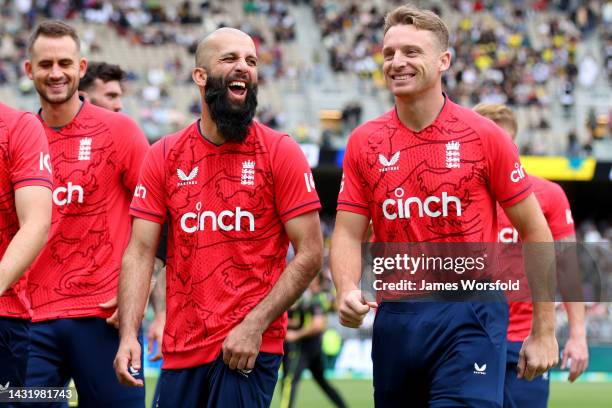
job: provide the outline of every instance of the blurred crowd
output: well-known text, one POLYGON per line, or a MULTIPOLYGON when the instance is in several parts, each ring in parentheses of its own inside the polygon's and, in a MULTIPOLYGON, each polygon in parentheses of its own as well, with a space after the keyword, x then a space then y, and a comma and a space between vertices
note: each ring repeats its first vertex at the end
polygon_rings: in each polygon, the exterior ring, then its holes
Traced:
MULTIPOLYGON (((382 63, 381 47, 385 12, 405 1, 309 0, 253 0, 218 2, 207 0, 162 1, 150 0, 0 0, 0 85, 17 84, 22 93, 32 92, 30 81, 23 74, 22 67, 29 30, 42 18, 56 18, 80 24, 84 52, 94 58, 111 43, 98 37, 93 27, 106 26, 134 47, 173 46, 173 54, 159 61, 150 61, 139 70, 131 70, 128 77, 135 85, 142 107, 137 116, 143 117, 145 130, 155 138, 199 110, 197 104, 177 104, 171 91, 175 86, 189 84, 191 65, 185 57, 194 54, 199 38, 218 27, 229 25, 241 28, 254 38, 260 59, 259 73, 262 87, 281 78, 292 79, 302 88, 311 80, 318 82, 327 70, 334 75, 350 75, 357 78, 360 90, 387 93, 380 67, 382 63), (296 41, 296 19, 292 7, 301 4, 310 6, 316 27, 320 32, 323 49, 311 55, 302 55, 296 41)), ((563 135, 553 127, 557 116, 569 120, 575 116, 576 88, 589 89, 602 85, 597 79, 604 77, 612 81, 612 2, 601 0, 578 1, 572 0, 453 0, 424 2, 445 19, 451 30, 451 50, 454 62, 444 79, 445 89, 452 99, 467 106, 482 102, 508 103, 517 111, 520 119, 519 145, 523 154, 566 154, 570 156, 586 156, 591 153, 593 140, 610 138, 612 110, 593 109, 582 123, 585 132, 578 131, 570 121, 563 135), (577 51, 579 44, 596 39, 601 47, 578 58, 577 51), (588 134, 588 140, 578 137, 581 133, 588 134)), ((260 117, 264 122, 278 128, 285 126, 289 108, 263 102, 260 117)), ((301 138, 325 144, 330 140, 322 129, 304 131, 300 129, 285 129, 301 138)), ((351 130, 356 117, 354 106, 346 106, 342 114, 344 136, 351 130)))

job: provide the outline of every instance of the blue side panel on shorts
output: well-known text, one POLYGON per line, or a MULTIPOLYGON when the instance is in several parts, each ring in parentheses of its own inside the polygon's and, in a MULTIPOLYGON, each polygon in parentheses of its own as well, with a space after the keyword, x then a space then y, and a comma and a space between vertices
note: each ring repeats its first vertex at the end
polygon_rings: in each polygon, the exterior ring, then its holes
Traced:
POLYGON ((159 389, 159 394, 154 406, 172 408, 176 407, 189 408, 203 407, 214 408, 230 407, 241 408, 266 408, 270 405, 277 379, 281 358, 280 354, 260 353, 257 358, 255 367, 250 373, 243 373, 231 369, 224 363, 221 355, 212 363, 185 369, 162 370, 158 385, 159 389))
POLYGON ((507 360, 505 381, 504 388, 504 408, 521 408, 525 407, 532 408, 546 408, 548 404, 550 380, 548 372, 541 376, 529 381, 517 378, 517 366, 519 357, 519 353, 522 346, 522 342, 507 342, 507 360))
POLYGON ((411 407, 453 407, 502 408, 504 378, 506 362, 506 343, 505 338, 508 319, 508 308, 506 302, 383 302, 379 307, 374 325, 372 356, 374 367, 374 398, 377 407, 400 407, 405 405, 408 397, 411 407))
MULTIPOLYGON (((113 367, 113 363, 119 344, 118 331, 106 323, 104 319, 95 318, 62 319, 33 323, 31 349, 28 363, 27 386, 64 387, 68 385, 70 378, 74 379, 79 399, 79 407, 92 407, 115 406, 140 408, 144 406, 145 392, 144 388, 135 388, 122 385, 117 380, 113 367)), ((67 405, 59 403, 46 405, 34 404, 35 408, 50 407, 63 407, 67 405)), ((141 370, 137 378, 144 379, 144 374, 141 370)), ((140 333, 139 340, 142 346, 142 334, 140 333)))

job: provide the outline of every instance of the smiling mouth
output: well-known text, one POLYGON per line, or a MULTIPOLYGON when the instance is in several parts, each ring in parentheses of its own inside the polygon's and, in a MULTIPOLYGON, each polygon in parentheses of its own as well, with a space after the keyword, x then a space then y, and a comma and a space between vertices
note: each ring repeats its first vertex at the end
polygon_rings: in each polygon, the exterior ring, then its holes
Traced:
POLYGON ((397 75, 393 75, 390 77, 394 80, 407 80, 416 76, 416 74, 412 73, 410 74, 397 75))
POLYGON ((235 95, 242 96, 246 93, 247 85, 246 87, 246 82, 242 81, 231 81, 228 86, 229 89, 231 93, 235 95))

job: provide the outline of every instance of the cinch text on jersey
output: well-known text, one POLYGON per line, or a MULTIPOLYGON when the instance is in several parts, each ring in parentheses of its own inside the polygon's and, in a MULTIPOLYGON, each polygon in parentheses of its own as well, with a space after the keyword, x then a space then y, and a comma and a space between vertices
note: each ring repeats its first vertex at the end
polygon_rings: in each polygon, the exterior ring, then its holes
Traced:
POLYGON ((461 202, 458 197, 450 195, 446 192, 442 192, 441 198, 434 196, 429 196, 422 200, 418 197, 408 197, 403 200, 404 192, 403 188, 397 188, 394 193, 397 199, 389 198, 382 202, 382 210, 385 217, 389 220, 393 220, 397 218, 411 218, 411 203, 417 206, 419 218, 426 216, 433 217, 448 216, 449 212, 449 203, 455 203, 455 216, 461 216, 462 213, 461 202), (439 209, 441 204, 441 211, 438 209, 431 209, 434 202, 439 209))
POLYGON ((220 229, 224 231, 241 231, 241 219, 246 218, 249 222, 249 231, 255 231, 255 219, 253 214, 249 211, 243 210, 237 206, 234 211, 228 210, 223 210, 218 214, 213 211, 205 211, 201 212, 202 205, 199 201, 196 207, 197 213, 191 212, 186 213, 181 216, 180 223, 182 230, 188 233, 194 233, 198 231, 204 231, 208 229, 214 231, 220 229), (207 219, 211 224, 207 229, 207 219))

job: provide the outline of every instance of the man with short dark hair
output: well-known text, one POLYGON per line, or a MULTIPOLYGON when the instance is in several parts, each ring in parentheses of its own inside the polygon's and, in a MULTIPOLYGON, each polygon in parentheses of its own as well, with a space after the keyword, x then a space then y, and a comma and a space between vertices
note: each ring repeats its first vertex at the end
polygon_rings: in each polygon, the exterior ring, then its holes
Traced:
POLYGON ((89 62, 85 76, 80 80, 79 87, 79 92, 85 99, 98 106, 116 112, 121 111, 123 107, 121 99, 123 95, 124 86, 123 82, 126 78, 126 73, 121 69, 119 65, 109 64, 105 62, 89 62))
MULTIPOLYGON (((87 69, 87 60, 80 56, 78 35, 72 27, 60 21, 44 21, 36 27, 30 38, 25 69, 39 94, 41 106, 38 115, 48 139, 53 170, 53 211, 48 243, 32 266, 29 279, 29 289, 33 311, 30 353, 28 363, 26 385, 40 387, 65 387, 73 378, 79 395, 79 403, 84 406, 107 406, 140 407, 144 404, 144 390, 126 388, 117 383, 111 366, 119 341, 117 329, 105 323, 115 308, 102 308, 104 304, 116 297, 121 257, 129 239, 130 227, 128 208, 137 180, 141 162, 148 149, 148 143, 136 123, 125 115, 100 108, 80 98, 77 92, 79 81, 87 69)), ((142 379, 142 372, 132 374, 142 379)))

